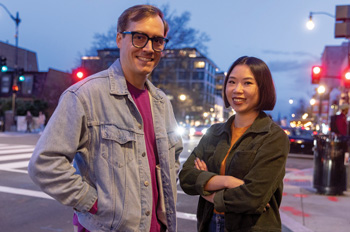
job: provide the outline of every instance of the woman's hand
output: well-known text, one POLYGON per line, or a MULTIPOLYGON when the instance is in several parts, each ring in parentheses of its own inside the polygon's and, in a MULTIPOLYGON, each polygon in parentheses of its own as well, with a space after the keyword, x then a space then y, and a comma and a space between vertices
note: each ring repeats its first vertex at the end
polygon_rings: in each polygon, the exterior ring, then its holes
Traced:
POLYGON ((209 202, 214 203, 215 191, 213 194, 206 196, 202 196, 203 198, 209 202))
POLYGON ((199 170, 208 171, 206 164, 202 159, 201 161, 198 157, 194 160, 195 166, 195 168, 199 170))

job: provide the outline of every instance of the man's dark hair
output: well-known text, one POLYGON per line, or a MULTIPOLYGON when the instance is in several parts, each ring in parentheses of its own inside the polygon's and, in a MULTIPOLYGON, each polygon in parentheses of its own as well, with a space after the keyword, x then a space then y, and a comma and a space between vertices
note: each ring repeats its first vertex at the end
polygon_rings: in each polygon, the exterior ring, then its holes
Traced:
POLYGON ((137 22, 146 18, 151 17, 159 16, 162 20, 164 25, 164 37, 165 37, 169 29, 168 23, 165 21, 164 16, 161 10, 158 8, 154 6, 150 5, 135 5, 125 10, 120 16, 118 20, 117 29, 118 32, 122 32, 125 31, 130 21, 135 22, 137 22))

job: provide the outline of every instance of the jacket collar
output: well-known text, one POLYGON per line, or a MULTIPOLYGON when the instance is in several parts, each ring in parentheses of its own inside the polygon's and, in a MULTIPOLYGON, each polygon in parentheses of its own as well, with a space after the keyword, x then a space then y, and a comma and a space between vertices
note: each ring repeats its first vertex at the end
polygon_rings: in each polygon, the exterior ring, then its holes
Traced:
MULTIPOLYGON (((117 95, 128 95, 129 93, 127 86, 126 80, 124 76, 122 68, 119 59, 117 59, 108 69, 109 80, 110 86, 110 94, 117 95)), ((147 78, 146 83, 145 83, 151 96, 157 100, 162 100, 163 98, 159 93, 158 87, 157 89, 147 78)))
MULTIPOLYGON (((268 132, 271 126, 272 122, 273 121, 269 118, 265 112, 261 111, 258 116, 254 121, 252 125, 250 126, 246 132, 247 133, 261 133, 268 132)), ((226 122, 221 124, 222 125, 217 126, 213 132, 214 135, 219 135, 223 133, 227 133, 227 135, 231 135, 231 125, 234 121, 235 115, 232 115, 226 122)))

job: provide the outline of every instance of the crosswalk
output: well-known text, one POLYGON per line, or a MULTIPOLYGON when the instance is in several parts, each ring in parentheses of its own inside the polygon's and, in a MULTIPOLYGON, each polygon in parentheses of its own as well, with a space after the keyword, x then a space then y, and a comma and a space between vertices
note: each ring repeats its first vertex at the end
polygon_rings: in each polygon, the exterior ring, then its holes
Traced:
MULTIPOLYGON (((27 168, 31 156, 34 150, 35 146, 33 145, 25 145, 3 144, 0 143, 0 172, 2 171, 13 172, 17 173, 28 174, 27 168)), ((16 188, 5 186, 0 186, 0 192, 23 195, 34 197, 49 199, 53 198, 40 191, 36 191, 24 189, 16 188)), ((187 220, 196 221, 196 216, 193 214, 182 212, 177 212, 177 217, 183 219, 187 220)), ((183 191, 178 190, 178 194, 185 195, 183 191)), ((182 163, 186 160, 180 157, 182 163)))
POLYGON ((27 167, 35 146, 31 145, 22 145, 4 144, 0 144, 0 171, 5 171, 21 173, 27 174, 27 167))

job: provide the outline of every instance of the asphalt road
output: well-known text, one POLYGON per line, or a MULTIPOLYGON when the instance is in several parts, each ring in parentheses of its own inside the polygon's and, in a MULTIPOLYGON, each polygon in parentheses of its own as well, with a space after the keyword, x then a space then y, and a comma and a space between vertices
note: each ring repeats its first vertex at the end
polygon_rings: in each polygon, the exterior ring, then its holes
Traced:
MULTIPOLYGON (((27 167, 31 154, 40 135, 34 134, 0 133, 0 200, 1 204, 0 211, 0 231, 9 232, 42 232, 46 231, 67 232, 73 231, 72 220, 73 210, 69 207, 64 206, 45 194, 32 182, 27 173, 27 167)), ((185 195, 178 185, 178 199, 177 206, 178 228, 178 232, 192 232, 196 231, 196 219, 195 215, 197 206, 198 197, 185 195)), ((312 157, 303 155, 291 155, 287 162, 287 169, 302 169, 312 167, 313 164, 312 157)), ((200 139, 197 137, 189 140, 184 140, 184 150, 180 156, 180 162, 183 163, 200 139)))

